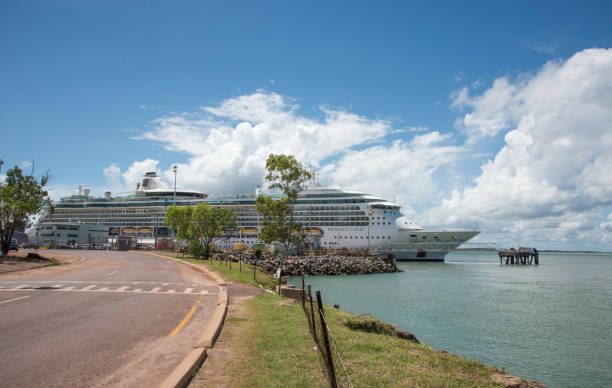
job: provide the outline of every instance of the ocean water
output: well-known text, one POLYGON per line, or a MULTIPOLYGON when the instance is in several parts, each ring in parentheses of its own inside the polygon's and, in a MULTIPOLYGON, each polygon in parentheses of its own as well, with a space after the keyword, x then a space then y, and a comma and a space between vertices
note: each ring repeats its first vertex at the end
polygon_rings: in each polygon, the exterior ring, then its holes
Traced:
MULTIPOLYGON (((340 304, 342 309, 359 314, 368 313, 413 333, 421 341, 438 350, 446 350, 464 357, 477 359, 488 365, 506 368, 506 372, 530 379, 538 380, 549 387, 612 387, 612 254, 540 253, 540 266, 501 266, 495 252, 452 252, 446 258, 446 263, 399 263, 402 273, 348 276, 313 276, 305 278, 314 290, 321 290, 326 305, 340 304)), ((299 284, 302 280, 295 278, 289 282, 299 284)))

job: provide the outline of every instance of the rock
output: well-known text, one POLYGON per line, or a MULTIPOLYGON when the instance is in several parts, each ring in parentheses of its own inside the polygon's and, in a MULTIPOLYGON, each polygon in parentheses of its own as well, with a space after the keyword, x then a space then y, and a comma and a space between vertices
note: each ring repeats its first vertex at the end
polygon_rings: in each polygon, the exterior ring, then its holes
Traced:
MULTIPOLYGON (((310 256, 290 256, 286 257, 283 267, 283 274, 288 276, 313 275, 330 275, 363 274, 394 272, 398 271, 395 266, 387 262, 379 256, 371 256, 367 255, 357 256, 353 255, 349 256, 335 255, 310 256)), ((279 259, 274 257, 264 256, 259 260, 255 260, 253 256, 243 255, 242 260, 247 263, 251 264, 255 263, 268 273, 273 273, 279 268, 279 259)))

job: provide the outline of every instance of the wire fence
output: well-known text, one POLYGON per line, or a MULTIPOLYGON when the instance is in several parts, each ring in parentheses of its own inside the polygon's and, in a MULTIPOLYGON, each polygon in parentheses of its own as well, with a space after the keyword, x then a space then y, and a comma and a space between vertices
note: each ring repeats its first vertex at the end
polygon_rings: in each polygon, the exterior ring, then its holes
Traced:
POLYGON ((325 318, 325 313, 320 290, 316 290, 316 303, 312 295, 311 286, 305 287, 304 277, 302 274, 302 290, 301 301, 311 335, 318 351, 328 379, 330 387, 335 388, 343 386, 354 388, 353 384, 335 340, 325 318), (335 365, 341 366, 342 372, 338 377, 335 365), (342 381, 345 384, 341 385, 342 381))

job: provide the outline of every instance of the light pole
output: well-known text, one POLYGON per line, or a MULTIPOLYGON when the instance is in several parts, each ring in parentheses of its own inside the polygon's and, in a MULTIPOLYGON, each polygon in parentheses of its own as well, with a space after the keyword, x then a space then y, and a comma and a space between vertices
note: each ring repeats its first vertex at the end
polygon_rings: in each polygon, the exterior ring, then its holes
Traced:
POLYGON ((174 171, 174 197, 173 195, 174 206, 176 206, 176 182, 177 170, 177 166, 176 163, 172 168, 173 173, 174 171))
MULTIPOLYGON (((177 164, 173 165, 172 170, 174 173, 174 188, 173 205, 176 206, 176 184, 177 168, 177 164)), ((174 236, 174 230, 172 227, 172 240, 174 247, 175 252, 176 250, 176 246, 174 236)))

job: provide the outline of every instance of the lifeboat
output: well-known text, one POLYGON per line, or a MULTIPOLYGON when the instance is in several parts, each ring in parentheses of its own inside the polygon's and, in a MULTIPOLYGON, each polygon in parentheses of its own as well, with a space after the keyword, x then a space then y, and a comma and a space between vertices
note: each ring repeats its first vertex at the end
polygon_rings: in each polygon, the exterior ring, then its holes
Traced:
POLYGON ((248 228, 244 228, 241 230, 243 235, 256 235, 257 233, 257 228, 247 227, 248 228))

